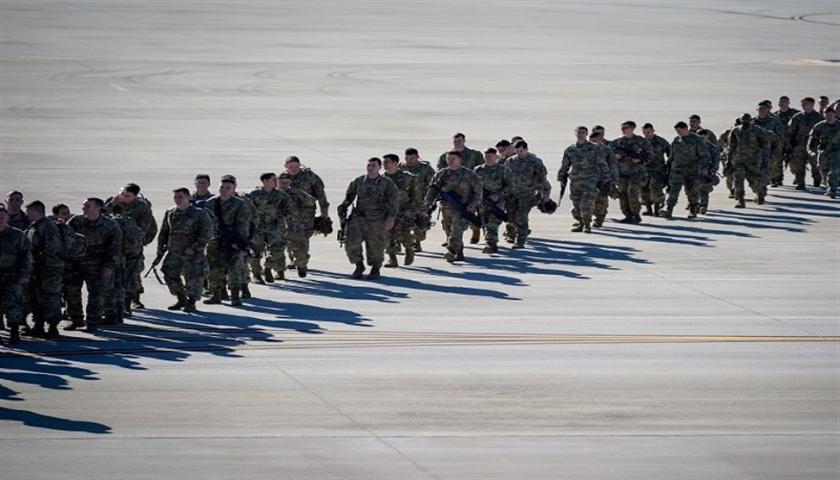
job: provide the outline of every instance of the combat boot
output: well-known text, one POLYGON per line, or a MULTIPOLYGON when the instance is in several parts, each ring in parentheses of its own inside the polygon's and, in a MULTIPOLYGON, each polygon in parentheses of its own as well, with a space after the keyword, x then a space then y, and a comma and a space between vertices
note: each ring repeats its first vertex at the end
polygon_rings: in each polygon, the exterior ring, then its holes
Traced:
POLYGON ((457 257, 456 253, 450 250, 449 250, 445 253, 444 257, 446 261, 450 263, 454 263, 457 257))
POLYGON ((276 281, 281 280, 285 280, 285 268, 281 269, 276 270, 276 275, 274 276, 274 280, 276 281))
POLYGON ((633 223, 633 217, 631 216, 626 215, 623 219, 619 220, 618 223, 627 224, 633 223))
POLYGON ((707 206, 703 205, 701 205, 699 209, 699 214, 704 215, 706 214, 708 210, 707 206))
POLYGON ((604 219, 600 219, 596 218, 593 223, 593 227, 598 228, 602 227, 603 225, 604 219))
POLYGON ((482 253, 487 254, 489 254, 494 253, 494 249, 495 245, 494 243, 489 243, 489 241, 483 249, 482 248, 482 253))
POLYGON ((441 243, 441 246, 444 247, 448 247, 448 241, 445 241, 441 243))
POLYGON ((140 298, 140 294, 138 293, 132 300, 131 304, 131 308, 134 309, 145 309, 145 305, 141 302, 140 298))
POLYGON ((101 322, 102 325, 110 326, 117 325, 118 323, 117 317, 115 313, 110 313, 110 312, 105 314, 101 322))
POLYGON ((20 329, 19 325, 10 325, 9 328, 10 329, 9 344, 16 344, 20 343, 21 339, 20 334, 20 329))
POLYGON ((579 222, 575 224, 574 228, 571 229, 571 232, 582 232, 584 228, 584 224, 583 222, 579 222))
POLYGON ((90 333, 94 333, 98 331, 99 329, 97 324, 88 322, 85 328, 84 327, 84 331, 90 333))
POLYGON ((365 268, 364 263, 360 262, 356 263, 356 267, 352 274, 352 278, 357 279, 361 279, 365 270, 365 268))
POLYGON ((50 323, 45 338, 53 340, 57 339, 61 336, 60 335, 57 322, 53 322, 55 323, 50 323))
POLYGON ((367 278, 369 280, 376 280, 380 278, 381 276, 380 271, 380 267, 378 266, 373 266, 370 271, 367 278))
POLYGON ((71 324, 63 328, 66 331, 72 331, 79 330, 85 327, 85 323, 83 317, 79 317, 75 318, 71 318, 71 324))
POLYGON ((220 299, 224 301, 226 301, 230 300, 229 292, 228 291, 227 287, 225 287, 221 289, 220 294, 220 299))
POLYGON ((263 285, 265 284, 265 280, 264 280, 260 271, 257 271, 252 273, 253 280, 255 284, 263 285))
POLYGON ((646 209, 645 211, 640 214, 646 216, 650 216, 654 215, 653 208, 651 203, 647 203, 646 205, 646 209))
POLYGON ((409 247, 406 247, 405 253, 404 264, 405 266, 409 266, 413 264, 414 260, 415 257, 413 248, 409 247))
POLYGON ((518 241, 510 248, 515 249, 523 249, 525 248, 525 244, 524 241, 518 241))
POLYGON ((590 222, 586 221, 588 222, 584 222, 583 226, 583 230, 585 233, 589 233, 593 232, 591 230, 590 222))
POLYGON ((231 289, 230 292, 230 305, 233 306, 242 306, 242 303, 240 295, 240 290, 238 289, 231 289))
POLYGON ((416 240, 414 244, 413 249, 415 253, 419 253, 423 251, 422 247, 421 242, 420 240, 416 240))
POLYGON ((660 212, 662 208, 663 204, 660 203, 656 203, 654 206, 653 216, 658 217, 660 216, 660 212))
POLYGON ((640 215, 638 214, 634 214, 631 219, 631 222, 634 224, 638 224, 642 222, 642 219, 640 215))
POLYGON ((296 269, 296 265, 295 267, 294 263, 292 263, 286 266, 286 270, 294 270, 296 269))
POLYGON ((203 300, 202 304, 203 303, 209 305, 221 304, 222 302, 222 297, 220 292, 218 291, 212 291, 210 298, 203 300))
POLYGON ((806 187, 804 183, 800 183, 794 188, 797 190, 801 191, 805 191, 806 189, 806 187))
MULTIPOLYGON (((240 294, 240 298, 244 299, 248 299, 252 298, 252 295, 249 289, 249 287, 247 283, 246 283, 241 286, 240 294)), ((232 299, 233 301, 233 297, 232 295, 232 299)))
POLYGON ((836 194, 835 191, 831 190, 829 190, 823 195, 832 199, 836 198, 836 194))
POLYGON ((459 249, 456 255, 456 261, 464 261, 465 259, 463 252, 463 248, 459 249))
POLYGON ((470 239, 470 244, 478 244, 480 240, 480 229, 474 228, 472 230, 472 235, 470 239))
POLYGON ((399 266, 397 258, 395 254, 389 254, 389 260, 384 266, 384 267, 389 268, 394 268, 399 266))
POLYGON ((743 198, 739 198, 734 208, 744 208, 746 207, 744 198, 742 197, 743 198))
POLYGON ((124 315, 130 318, 133 316, 132 306, 132 302, 130 299, 126 299, 124 303, 123 308, 124 315))
POLYGON ((186 295, 182 293, 177 293, 177 302, 167 307, 167 310, 174 311, 183 309, 187 303, 187 299, 186 295))
POLYGON ((660 215, 662 218, 671 219, 673 215, 673 210, 674 206, 672 205, 668 205, 666 209, 660 212, 660 215))
POLYGON ((192 313, 197 313, 198 311, 196 307, 196 299, 191 297, 192 298, 188 298, 186 304, 183 308, 184 313, 185 312, 192 313))
POLYGON ((307 267, 305 266, 299 266, 301 267, 297 267, 297 273, 299 278, 305 278, 307 275, 307 267))
POLYGON ((759 205, 764 205, 765 203, 765 196, 763 193, 759 193, 756 198, 756 203, 759 205))
POLYGON ((813 186, 816 187, 821 187, 822 183, 822 177, 820 173, 815 171, 815 175, 813 177, 813 186))
POLYGON ((728 196, 729 199, 735 199, 735 195, 734 192, 730 192, 730 194, 728 196))
POLYGON ((45 336, 46 332, 44 328, 44 323, 41 321, 37 321, 32 328, 24 326, 24 334, 33 337, 41 338, 45 336))
POLYGON ((273 275, 272 270, 270 267, 266 267, 263 272, 263 275, 266 283, 270 284, 274 283, 275 280, 273 275))
POLYGON ((692 219, 697 217, 697 207, 694 205, 690 205, 689 214, 688 213, 688 218, 692 219))

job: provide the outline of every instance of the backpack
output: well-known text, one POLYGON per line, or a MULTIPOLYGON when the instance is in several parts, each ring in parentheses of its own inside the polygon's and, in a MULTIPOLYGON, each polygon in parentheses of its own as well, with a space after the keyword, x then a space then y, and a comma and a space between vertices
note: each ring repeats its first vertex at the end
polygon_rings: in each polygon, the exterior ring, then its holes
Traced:
POLYGON ((142 254, 143 250, 145 236, 145 232, 136 222, 133 218, 126 216, 119 216, 114 219, 118 224, 122 232, 122 251, 124 255, 136 256, 142 254))
POLYGON ((76 232, 67 223, 56 223, 60 235, 61 245, 61 249, 60 256, 66 261, 73 261, 81 259, 85 255, 86 243, 85 236, 76 232))

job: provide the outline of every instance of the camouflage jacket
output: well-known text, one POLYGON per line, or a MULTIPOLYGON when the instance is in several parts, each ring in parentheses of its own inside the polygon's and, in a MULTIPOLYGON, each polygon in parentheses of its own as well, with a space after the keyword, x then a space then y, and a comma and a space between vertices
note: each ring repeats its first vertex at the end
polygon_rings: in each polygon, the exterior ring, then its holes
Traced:
POLYGON ((233 196, 227 200, 222 200, 221 196, 214 196, 206 202, 206 208, 213 217, 214 230, 213 235, 213 239, 223 240, 222 228, 220 223, 223 222, 227 229, 241 239, 249 239, 251 234, 252 214, 250 207, 244 199, 238 196, 233 196))
POLYGON ((771 149, 774 154, 780 153, 784 144, 785 134, 785 128, 782 122, 777 117, 770 115, 763 118, 757 117, 753 119, 753 123, 771 133, 768 137, 771 145, 771 149))
POLYGON ((28 228, 30 223, 26 214, 22 209, 16 214, 9 214, 8 225, 18 229, 24 231, 28 228))
POLYGON ((408 172, 402 170, 398 170, 393 174, 384 173, 384 176, 392 181, 396 185, 398 192, 399 215, 402 217, 408 217, 412 218, 418 213, 422 203, 424 191, 420 188, 418 180, 416 176, 408 172))
POLYGON ((806 149, 810 133, 816 124, 823 120, 822 114, 815 110, 809 113, 800 112, 793 116, 790 122, 787 139, 789 148, 796 149, 806 149))
POLYGON ((347 188, 345 198, 341 206, 343 210, 348 209, 355 200, 354 216, 361 216, 372 221, 383 221, 387 219, 395 219, 399 212, 399 193, 396 185, 387 177, 380 175, 374 179, 369 179, 365 174, 351 181, 347 188))
POLYGON ((298 174, 292 177, 292 187, 303 191, 316 198, 318 204, 322 210, 328 208, 329 204, 325 192, 325 186, 323 180, 316 174, 312 170, 307 168, 302 168, 298 174))
POLYGON ((457 170, 453 170, 450 168, 438 171, 432 180, 426 195, 424 202, 424 210, 428 211, 438 199, 441 192, 454 192, 457 196, 460 202, 467 208, 477 208, 482 202, 483 195, 481 181, 474 171, 462 167, 457 170))
POLYGON ((654 135, 653 137, 647 140, 651 147, 652 155, 646 163, 647 171, 652 174, 660 174, 665 172, 667 163, 667 158, 670 158, 671 154, 671 144, 664 138, 658 135, 654 135))
POLYGON ((603 148, 599 145, 589 142, 572 144, 565 149, 560 168, 558 172, 558 180, 562 182, 567 178, 571 179, 574 182, 580 182, 596 184, 602 182, 609 182, 612 178, 609 166, 603 148))
POLYGON ((780 120, 785 127, 787 129, 793 116, 794 116, 801 111, 794 108, 790 108, 786 111, 776 110, 773 114, 780 120))
POLYGON ((637 135, 628 138, 622 137, 613 140, 610 144, 614 157, 618 164, 618 169, 619 177, 627 177, 636 176, 640 173, 646 173, 646 162, 650 160, 653 156, 653 151, 649 141, 648 143, 644 137, 637 135), (642 162, 634 163, 629 159, 638 158, 642 162), (627 151, 634 152, 635 156, 627 155, 627 151))
POLYGON ((157 235, 158 226, 148 202, 139 198, 130 204, 116 203, 113 197, 106 202, 105 209, 106 214, 114 216, 129 216, 134 219, 138 226, 144 230, 145 236, 143 244, 147 245, 151 243, 157 235))
POLYGON ((25 232, 32 251, 33 262, 34 268, 38 271, 45 269, 63 269, 65 263, 62 257, 62 244, 59 230, 54 221, 47 217, 44 217, 33 223, 30 226, 25 232))
POLYGON ((551 186, 547 178, 547 169, 540 158, 530 152, 527 157, 521 158, 517 155, 508 159, 505 164, 511 171, 513 181, 511 190, 511 194, 517 196, 534 196, 537 192, 542 196, 547 197, 551 191, 551 186))
POLYGON ((286 227, 288 231, 298 233, 312 231, 314 228, 314 220, 316 211, 317 199, 313 196, 302 190, 292 187, 284 191, 289 197, 289 211, 286 217, 286 227))
POLYGON ((684 137, 678 135, 674 139, 671 144, 670 168, 672 172, 676 172, 685 175, 698 175, 702 169, 711 167, 711 161, 709 149, 706 143, 698 134, 690 133, 684 137))
POLYGON ((176 207, 172 207, 165 212, 160 228, 157 252, 169 251, 180 254, 189 247, 197 254, 203 254, 205 248, 213 234, 213 223, 209 214, 205 209, 190 205, 185 209, 181 210, 176 207))
POLYGON ((415 175, 418 179, 419 187, 424 194, 433 177, 435 174, 435 170, 428 162, 420 161, 416 165, 412 166, 405 165, 405 162, 400 163, 399 168, 415 175))
MULTIPOLYGON (((468 169, 473 170, 475 167, 484 163, 484 159, 483 154, 479 151, 470 149, 465 147, 465 148, 462 152, 462 159, 461 166, 468 169)), ((448 168, 448 164, 447 159, 448 155, 448 151, 440 155, 437 167, 438 171, 448 168)))
POLYGON ((837 121, 833 124, 829 124, 824 120, 815 125, 810 135, 809 144, 809 150, 814 153, 827 154, 834 154, 840 152, 840 121, 837 121))
POLYGON ((8 226, 5 230, 0 233, 0 279, 7 281, 17 281, 30 278, 33 270, 33 261, 30 246, 25 233, 17 228, 8 226))
POLYGON ((257 226, 260 230, 270 230, 279 226, 285 226, 284 218, 289 214, 289 206, 290 200, 287 193, 278 189, 267 191, 261 187, 257 187, 252 191, 245 195, 253 203, 257 226))
POLYGON ((80 263, 99 265, 103 268, 113 269, 122 264, 122 232, 116 221, 103 215, 95 221, 90 221, 81 215, 76 215, 67 222, 74 232, 81 234, 85 237, 85 251, 80 263))
POLYGON ((492 165, 483 164, 477 167, 474 170, 480 181, 483 193, 483 195, 498 194, 502 199, 509 193, 513 182, 512 173, 509 168, 502 164, 496 163, 492 165))
POLYGON ((743 125, 732 128, 729 137, 729 158, 732 163, 737 160, 746 161, 764 161, 769 158, 770 150, 770 142, 767 131, 754 125, 750 125, 750 127, 745 129, 743 125))

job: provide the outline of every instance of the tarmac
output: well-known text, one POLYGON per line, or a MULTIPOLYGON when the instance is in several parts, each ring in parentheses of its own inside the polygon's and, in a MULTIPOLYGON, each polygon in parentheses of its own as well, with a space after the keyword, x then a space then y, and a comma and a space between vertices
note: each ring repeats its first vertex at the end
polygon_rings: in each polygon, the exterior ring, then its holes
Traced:
MULTIPOLYGON (((204 306, 200 315, 168 312, 169 293, 149 276, 142 309, 124 325, 91 334, 71 332, 57 342, 29 340, 14 348, 0 346, 0 479, 641 479, 834 479, 840 475, 840 203, 817 189, 795 191, 788 171, 785 187, 771 189, 767 204, 735 211, 722 183, 714 192, 709 214, 690 221, 680 203, 673 220, 645 217, 641 225, 618 224, 618 202, 612 202, 607 223, 592 234, 572 233, 568 197, 552 217, 534 211, 529 248, 489 256, 470 244, 463 264, 449 265, 442 258, 440 226, 435 227, 413 266, 386 270, 380 282, 358 281, 335 238, 313 237, 310 276, 253 288, 254 297, 242 307, 204 306)), ((4 0, 0 6, 0 190, 22 190, 27 200, 69 204, 75 213, 88 195, 108 197, 129 181, 140 183, 160 220, 175 187, 191 185, 195 173, 235 174, 247 191, 264 171, 281 171, 284 157, 295 154, 324 178, 333 215, 350 180, 363 174, 367 158, 414 147, 433 164, 459 130, 476 150, 520 134, 545 162, 553 180, 576 125, 604 124, 611 139, 624 119, 654 123, 661 136, 673 138, 672 124, 696 112, 718 134, 764 98, 840 95, 840 9, 836 2, 573 2, 569 1, 355 2, 68 2, 4 0)))

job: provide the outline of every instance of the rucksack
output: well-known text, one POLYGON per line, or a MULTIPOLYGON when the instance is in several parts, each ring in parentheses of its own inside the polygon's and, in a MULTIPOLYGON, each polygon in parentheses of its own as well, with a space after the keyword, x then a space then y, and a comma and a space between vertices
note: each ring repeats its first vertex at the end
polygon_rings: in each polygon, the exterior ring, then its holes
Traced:
POLYGON ((76 232, 67 223, 56 223, 60 235, 61 245, 62 246, 60 254, 65 261, 73 261, 81 259, 84 255, 86 247, 86 241, 85 236, 76 232))
POLYGON ((118 224, 122 232, 122 251, 124 255, 140 255, 143 251, 145 232, 136 222, 133 218, 126 216, 119 216, 114 219, 118 224))

